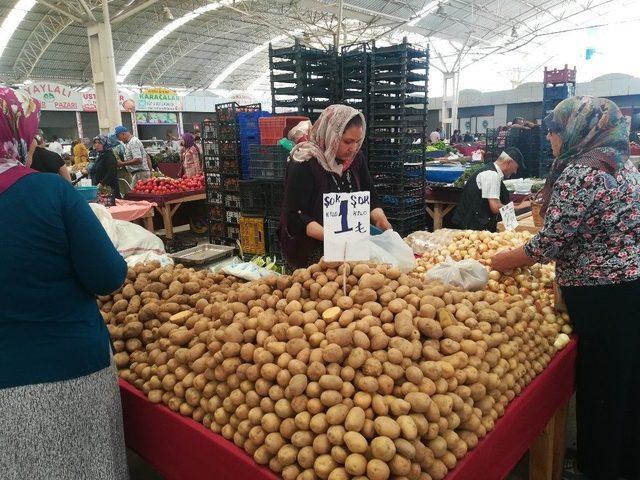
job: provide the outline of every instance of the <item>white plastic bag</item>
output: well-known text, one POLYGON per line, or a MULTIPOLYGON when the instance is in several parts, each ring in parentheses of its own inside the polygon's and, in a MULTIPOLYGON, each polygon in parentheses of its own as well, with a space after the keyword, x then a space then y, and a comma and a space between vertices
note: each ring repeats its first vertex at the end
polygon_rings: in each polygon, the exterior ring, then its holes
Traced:
POLYGON ((248 281, 255 281, 265 277, 275 275, 275 273, 252 262, 244 262, 242 263, 236 263, 231 265, 225 266, 222 270, 223 273, 247 280, 248 281))
POLYGON ((488 284, 489 276, 487 269, 478 261, 469 259, 456 262, 452 258, 447 258, 446 260, 433 267, 426 273, 425 278, 432 281, 439 281, 446 284, 462 288, 469 291, 473 291, 482 289, 488 284))
POLYGON ((416 268, 416 262, 412 248, 405 243, 398 233, 392 230, 387 230, 381 234, 370 236, 370 261, 381 263, 387 263, 399 268, 401 272, 407 273, 416 268))

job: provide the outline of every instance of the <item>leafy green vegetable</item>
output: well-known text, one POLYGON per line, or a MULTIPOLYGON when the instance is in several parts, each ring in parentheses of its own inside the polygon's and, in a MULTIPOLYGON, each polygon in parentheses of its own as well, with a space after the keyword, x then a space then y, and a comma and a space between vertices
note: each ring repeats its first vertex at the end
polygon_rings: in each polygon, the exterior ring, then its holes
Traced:
POLYGON ((467 168, 464 172, 454 183, 454 187, 460 188, 464 186, 469 178, 475 173, 479 170, 484 167, 484 164, 477 164, 479 165, 474 165, 467 168))

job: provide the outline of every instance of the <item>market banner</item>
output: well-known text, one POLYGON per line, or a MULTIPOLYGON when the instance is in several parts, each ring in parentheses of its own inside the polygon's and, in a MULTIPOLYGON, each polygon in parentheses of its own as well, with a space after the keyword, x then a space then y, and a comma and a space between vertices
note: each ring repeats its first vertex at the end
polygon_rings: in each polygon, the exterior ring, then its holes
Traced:
POLYGON ((135 114, 137 124, 144 125, 172 124, 178 124, 176 113, 164 112, 142 112, 138 111, 135 114))
POLYGON ((40 101, 42 110, 69 111, 82 111, 82 93, 71 89, 70 87, 51 82, 41 81, 37 81, 21 88, 25 91, 32 97, 40 101))
MULTIPOLYGON (((95 89, 92 88, 87 91, 81 93, 82 97, 82 111, 87 112, 97 112, 97 95, 95 89)), ((124 105, 127 100, 130 100, 130 96, 121 91, 117 93, 119 97, 118 102, 121 111, 127 111, 124 105)))
POLYGON ((160 87, 143 90, 138 94, 137 105, 135 109, 145 111, 167 111, 174 112, 182 110, 182 99, 174 90, 160 87))

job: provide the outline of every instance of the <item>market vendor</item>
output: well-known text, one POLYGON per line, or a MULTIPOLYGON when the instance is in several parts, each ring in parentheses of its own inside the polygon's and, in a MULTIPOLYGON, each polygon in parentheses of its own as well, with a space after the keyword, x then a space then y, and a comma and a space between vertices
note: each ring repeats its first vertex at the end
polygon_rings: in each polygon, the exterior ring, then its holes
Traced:
MULTIPOLYGON (((503 182, 503 178, 508 178, 515 174, 523 163, 523 156, 519 149, 511 147, 504 150, 495 162, 487 165, 471 175, 465 185, 461 200, 455 210, 452 220, 456 228, 464 229, 497 231, 498 215, 501 208, 510 202, 510 194, 503 182)), ((523 202, 517 206, 524 209, 529 202, 523 202)))
POLYGON ((150 168, 146 152, 142 143, 137 137, 133 136, 127 127, 121 125, 115 128, 115 134, 119 140, 125 144, 125 157, 123 161, 118 162, 118 166, 125 167, 132 177, 132 182, 134 186, 137 181, 150 178, 150 168))
POLYGON ((183 173, 186 177, 193 177, 202 173, 202 163, 200 159, 200 153, 196 145, 194 135, 190 133, 186 133, 182 135, 180 143, 180 156, 182 164, 181 168, 183 173))
POLYGON ((308 266, 318 261, 323 256, 323 209, 322 202, 323 194, 329 193, 367 191, 371 191, 371 222, 382 231, 392 228, 377 199, 364 155, 360 150, 365 138, 366 126, 364 116, 357 110, 349 106, 336 104, 325 109, 311 129, 309 141, 299 143, 293 148, 289 157, 285 182, 284 198, 278 233, 280 242, 287 266, 290 270, 308 266))
POLYGON ((57 153, 48 149, 44 136, 40 134, 34 136, 34 141, 30 147, 30 160, 27 161, 27 166, 34 170, 44 173, 51 173, 58 174, 71 183, 71 179, 69 171, 62 157, 57 153))
POLYGON ((591 480, 640 479, 640 446, 638 406, 640 402, 640 324, 638 310, 640 294, 640 174, 629 159, 628 125, 619 108, 611 100, 584 96, 563 100, 544 121, 555 159, 543 190, 544 228, 524 246, 494 255, 491 266, 497 271, 508 271, 520 266, 556 261, 556 278, 562 292, 574 330, 579 336, 576 378, 577 398, 578 468, 591 480))
POLYGON ((113 145, 106 135, 99 135, 93 139, 94 148, 98 153, 92 172, 91 179, 93 185, 102 185, 110 187, 116 198, 120 198, 119 181, 117 171, 117 161, 113 152, 113 145))

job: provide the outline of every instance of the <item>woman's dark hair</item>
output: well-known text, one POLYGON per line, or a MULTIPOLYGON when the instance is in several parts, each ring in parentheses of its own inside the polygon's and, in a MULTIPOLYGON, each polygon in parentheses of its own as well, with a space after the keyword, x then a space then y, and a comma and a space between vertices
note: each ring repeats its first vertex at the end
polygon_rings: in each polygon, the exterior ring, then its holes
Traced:
POLYGON ((360 127, 364 126, 364 124, 361 115, 357 115, 352 118, 349 121, 346 125, 344 131, 345 131, 352 127, 360 127))

